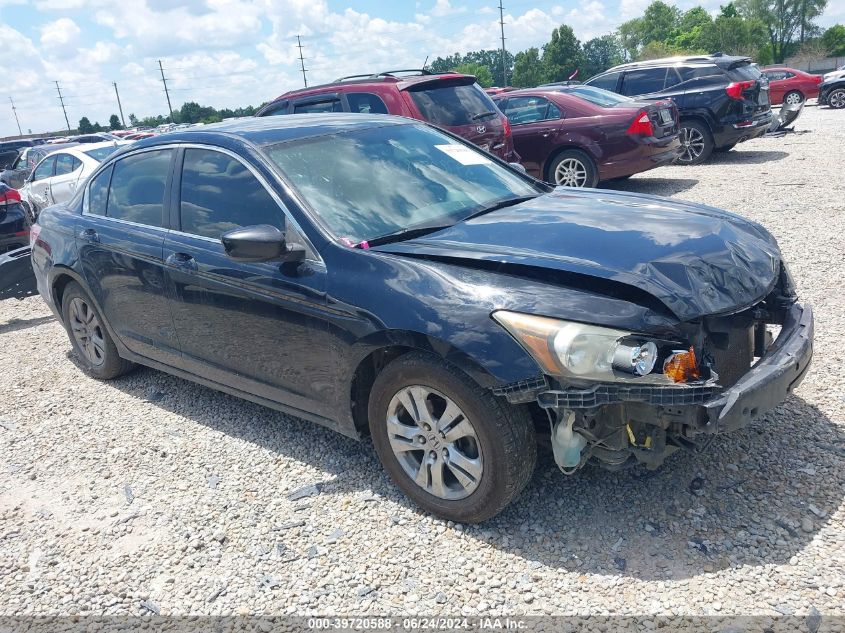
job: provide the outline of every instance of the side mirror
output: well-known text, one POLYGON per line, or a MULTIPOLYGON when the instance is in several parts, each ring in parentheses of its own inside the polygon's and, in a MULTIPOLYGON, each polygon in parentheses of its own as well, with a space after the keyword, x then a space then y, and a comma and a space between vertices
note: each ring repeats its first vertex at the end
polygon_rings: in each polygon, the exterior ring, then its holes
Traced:
POLYGON ((512 162, 508 164, 513 168, 523 173, 523 174, 528 173, 523 165, 519 163, 514 163, 512 162))
POLYGON ((234 229, 222 235, 221 240, 227 255, 233 259, 246 262, 279 261, 302 261, 306 255, 306 249, 301 243, 286 241, 286 234, 274 226, 263 224, 234 229))

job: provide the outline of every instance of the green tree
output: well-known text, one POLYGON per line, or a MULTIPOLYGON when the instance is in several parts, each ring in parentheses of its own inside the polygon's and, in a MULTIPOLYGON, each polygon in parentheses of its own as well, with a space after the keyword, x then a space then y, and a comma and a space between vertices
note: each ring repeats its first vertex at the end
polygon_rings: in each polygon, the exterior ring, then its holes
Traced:
POLYGON ((787 55, 796 49, 798 44, 803 42, 807 34, 813 32, 816 27, 813 22, 823 11, 827 4, 827 0, 737 0, 736 7, 744 18, 759 20, 766 30, 774 61, 781 64, 787 55))
POLYGON ((90 121, 87 117, 84 116, 79 120, 78 131, 81 134, 89 134, 95 131, 90 121))
POLYGON ((836 24, 825 31, 821 38, 821 42, 825 48, 828 55, 835 56, 845 56, 845 27, 841 24, 836 24))
POLYGON ((542 62, 547 81, 559 81, 567 79, 574 72, 580 68, 583 60, 580 42, 574 34, 572 28, 564 24, 553 30, 551 39, 543 48, 542 62))
POLYGON ((624 52, 625 60, 632 60, 636 58, 640 49, 645 43, 643 40, 643 22, 642 18, 635 18, 620 25, 617 34, 624 52))
POLYGON ((656 59, 683 54, 689 52, 675 47, 674 45, 663 42, 652 41, 642 47, 637 57, 637 61, 656 59))
POLYGON ((535 47, 516 53, 513 70, 512 85, 519 88, 534 87, 545 82, 546 80, 542 63, 540 56, 539 49, 535 47))
POLYGON ((130 125, 134 127, 138 125, 138 120, 135 114, 131 113, 130 113, 128 118, 129 118, 130 125))
POLYGON ((767 46, 767 32, 762 23, 754 19, 744 19, 740 17, 727 17, 719 16, 712 23, 703 30, 701 39, 703 47, 709 52, 722 52, 733 55, 744 55, 752 57, 759 61, 761 50, 767 46))
POLYGON ((492 87, 493 83, 493 77, 490 68, 481 64, 473 62, 466 62, 456 67, 454 70, 463 74, 474 75, 479 85, 484 88, 492 87))
POLYGON ((707 47, 703 47, 702 36, 703 31, 712 24, 713 20, 710 15, 706 10, 699 6, 686 11, 681 17, 679 25, 669 42, 675 47, 679 49, 692 52, 698 51, 702 51, 707 47))
POLYGON ((602 72, 613 66, 622 63, 624 52, 617 36, 612 34, 594 38, 584 43, 583 48, 583 56, 584 60, 583 67, 584 79, 602 72))
MULTIPOLYGON (((458 53, 442 58, 435 58, 426 68, 433 72, 440 73, 455 70, 461 65, 471 63, 485 66, 491 71, 493 85, 504 86, 509 84, 508 80, 503 76, 501 67, 502 57, 500 49, 487 49, 489 50, 471 51, 463 55, 458 53)), ((505 72, 508 79, 512 76, 512 71, 514 63, 514 55, 506 51, 505 58, 505 72)))
POLYGON ((676 7, 667 4, 661 0, 655 0, 646 8, 642 21, 642 43, 645 44, 652 42, 668 42, 680 24, 681 14, 680 10, 676 7))
POLYGON ((103 127, 98 123, 100 122, 95 122, 92 126, 92 131, 95 132, 99 132, 104 131, 103 127))
POLYGON ((111 130, 118 130, 123 129, 123 126, 121 125, 119 117, 115 114, 111 114, 109 121, 109 125, 111 130))
POLYGON ((739 12, 733 2, 731 2, 726 5, 720 7, 720 17, 741 17, 739 12))

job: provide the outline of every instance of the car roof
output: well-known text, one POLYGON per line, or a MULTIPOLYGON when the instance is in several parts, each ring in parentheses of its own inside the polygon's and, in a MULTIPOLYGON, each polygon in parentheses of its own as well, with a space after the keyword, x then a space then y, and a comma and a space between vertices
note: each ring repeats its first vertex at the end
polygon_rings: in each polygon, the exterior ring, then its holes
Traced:
POLYGON ((321 136, 341 132, 400 124, 421 123, 416 120, 383 114, 371 115, 359 113, 318 113, 316 114, 296 114, 280 116, 253 117, 212 124, 193 128, 175 130, 146 139, 142 139, 132 142, 133 147, 145 147, 173 143, 183 143, 239 139, 258 146, 317 136, 321 136))
POLYGON ((732 56, 718 54, 714 55, 679 56, 632 62, 619 65, 613 67, 601 74, 612 72, 643 68, 677 65, 682 64, 715 64, 721 67, 728 67, 738 62, 746 61, 750 62, 751 58, 743 56, 732 56))
POLYGON ((307 95, 312 92, 319 92, 325 89, 330 88, 341 90, 346 86, 353 86, 358 89, 366 85, 377 86, 394 85, 401 91, 420 84, 459 79, 471 79, 475 81, 475 76, 451 71, 440 73, 434 73, 429 71, 409 69, 411 70, 394 70, 377 73, 345 76, 328 83, 288 91, 277 97, 269 103, 273 103, 296 96, 307 95), (398 74, 400 73, 415 73, 413 74, 398 74))

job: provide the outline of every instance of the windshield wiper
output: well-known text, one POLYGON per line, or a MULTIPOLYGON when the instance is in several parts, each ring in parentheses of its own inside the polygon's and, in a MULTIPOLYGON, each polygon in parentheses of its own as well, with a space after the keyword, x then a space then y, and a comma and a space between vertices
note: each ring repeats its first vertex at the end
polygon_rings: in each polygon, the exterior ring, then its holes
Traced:
POLYGON ((492 116, 496 114, 496 112, 492 111, 487 111, 472 116, 470 120, 475 121, 485 117, 492 116))
POLYGON ((372 247, 410 239, 441 230, 447 228, 452 225, 434 225, 418 227, 412 227, 403 229, 367 240, 367 246, 372 247))
POLYGON ((491 205, 483 208, 465 217, 462 221, 466 221, 497 210, 522 203, 534 199, 538 195, 529 195, 525 196, 519 196, 505 199, 491 205))

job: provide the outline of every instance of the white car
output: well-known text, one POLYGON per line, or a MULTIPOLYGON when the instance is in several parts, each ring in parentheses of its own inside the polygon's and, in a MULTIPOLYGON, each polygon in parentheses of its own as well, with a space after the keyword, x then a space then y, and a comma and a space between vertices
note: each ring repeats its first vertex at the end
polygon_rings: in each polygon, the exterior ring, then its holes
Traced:
POLYGON ((836 70, 825 74, 824 73, 823 80, 826 81, 836 78, 845 77, 845 64, 836 70))
POLYGON ((52 152, 41 160, 24 183, 20 190, 22 202, 33 218, 37 218, 40 211, 48 206, 70 200, 77 190, 102 161, 121 146, 128 144, 132 141, 111 141, 109 142, 84 144, 52 152))

